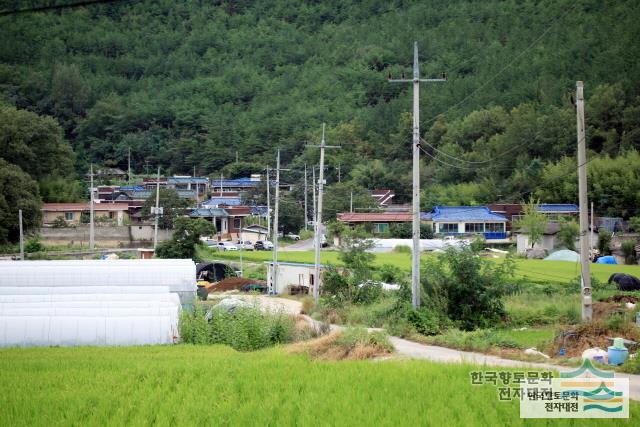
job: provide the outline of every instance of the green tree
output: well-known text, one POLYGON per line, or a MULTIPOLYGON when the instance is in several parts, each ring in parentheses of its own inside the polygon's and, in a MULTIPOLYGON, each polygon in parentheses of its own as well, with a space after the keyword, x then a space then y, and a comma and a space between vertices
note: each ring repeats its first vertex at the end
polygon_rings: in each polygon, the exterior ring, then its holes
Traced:
POLYGON ((575 241, 578 237, 580 233, 579 226, 575 221, 571 220, 562 220, 560 224, 560 229, 558 233, 558 238, 561 244, 566 248, 570 250, 575 251, 575 241))
POLYGON ((607 255, 611 254, 611 246, 610 248, 612 237, 611 233, 604 229, 600 229, 598 233, 598 248, 601 255, 607 255))
MULTIPOLYGON (((172 189, 160 189, 159 194, 159 206, 163 208, 163 213, 159 218, 158 224, 161 229, 172 229, 174 226, 174 221, 180 216, 184 214, 185 210, 189 205, 188 201, 180 197, 176 191, 172 189)), ((152 193, 145 201, 142 208, 142 217, 148 220, 152 219, 151 207, 155 207, 156 201, 156 194, 154 190, 152 193)))
POLYGON ((535 199, 530 198, 529 202, 523 205, 523 216, 516 222, 516 226, 528 235, 531 246, 533 248, 535 244, 539 242, 543 235, 547 224, 547 217, 538 210, 539 203, 535 199))
POLYGON ((10 107, 0 106, 0 157, 8 162, 16 165, 35 179, 39 180, 56 173, 62 176, 67 176, 73 172, 74 153, 68 143, 64 141, 61 128, 52 118, 39 116, 31 112, 10 107))
POLYGON ((41 202, 37 183, 27 174, 17 166, 11 164, 0 158, 0 243, 16 242, 19 238, 19 209, 23 210, 23 225, 26 230, 31 230, 40 226, 41 222, 41 202))
POLYGON ((172 238, 157 245, 156 253, 156 257, 169 259, 178 258, 178 259, 187 258, 193 259, 197 262, 196 255, 197 246, 200 244, 200 237, 214 235, 216 231, 215 225, 209 221, 200 218, 195 220, 190 218, 182 217, 175 219, 172 238))

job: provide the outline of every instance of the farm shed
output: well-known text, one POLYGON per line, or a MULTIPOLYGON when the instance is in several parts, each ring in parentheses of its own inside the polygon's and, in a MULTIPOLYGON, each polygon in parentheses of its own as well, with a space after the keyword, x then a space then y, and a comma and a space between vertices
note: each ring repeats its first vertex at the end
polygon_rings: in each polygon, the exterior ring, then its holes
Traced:
MULTIPOLYGON (((295 263, 289 262, 277 262, 279 263, 268 262, 267 283, 270 293, 280 294, 289 292, 291 288, 300 287, 312 292, 313 287, 316 282, 315 277, 316 273, 315 268, 315 264, 295 263), (276 278, 274 285, 274 273, 276 278)), ((320 265, 321 275, 326 266, 320 265)), ((320 286, 322 286, 322 276, 320 279, 320 286)))
POLYGON ((14 261, 0 262, 0 347, 25 346, 128 345, 169 344, 178 339, 178 324, 181 305, 192 304, 195 297, 195 264, 190 260, 74 260, 70 261, 14 261))

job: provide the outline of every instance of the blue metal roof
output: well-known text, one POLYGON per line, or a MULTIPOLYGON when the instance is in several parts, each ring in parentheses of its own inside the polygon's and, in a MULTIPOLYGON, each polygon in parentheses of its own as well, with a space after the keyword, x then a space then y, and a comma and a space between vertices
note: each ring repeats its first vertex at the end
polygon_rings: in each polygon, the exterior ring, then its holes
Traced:
POLYGON ((120 186, 119 189, 121 191, 143 191, 145 188, 143 186, 137 185, 129 185, 125 186, 120 186))
POLYGON ((203 201, 203 206, 216 206, 220 205, 237 206, 241 206, 241 199, 238 197, 234 198, 220 197, 214 197, 204 202, 203 201))
POLYGON ((244 178, 215 180, 211 180, 211 186, 215 188, 216 187, 220 187, 222 184, 222 187, 241 187, 250 188, 258 186, 260 183, 260 181, 251 180, 248 176, 244 178))
POLYGON ((251 207, 251 212, 250 210, 251 215, 258 216, 267 216, 267 207, 265 206, 253 206, 255 207, 251 207))
POLYGON ((426 220, 431 220, 437 222, 455 221, 466 222, 506 222, 507 218, 501 215, 493 213, 486 206, 435 206, 430 213, 421 213, 421 219, 426 220))
POLYGON ((170 184, 182 183, 187 184, 189 183, 194 184, 206 184, 209 182, 208 178, 202 177, 169 177, 166 181, 170 184))
POLYGON ((218 208, 198 208, 192 210, 189 214, 190 217, 197 217, 201 218, 204 217, 208 218, 213 217, 227 217, 229 216, 226 210, 218 208))
POLYGON ((554 212, 571 213, 575 213, 579 212, 578 205, 574 204, 539 204, 538 207, 538 211, 543 212, 554 212))
MULTIPOLYGON (((157 190, 134 190, 132 193, 132 199, 146 199, 155 194, 157 190)), ((191 199, 196 199, 196 190, 182 190, 178 189, 180 190, 175 190, 180 198, 191 199)))

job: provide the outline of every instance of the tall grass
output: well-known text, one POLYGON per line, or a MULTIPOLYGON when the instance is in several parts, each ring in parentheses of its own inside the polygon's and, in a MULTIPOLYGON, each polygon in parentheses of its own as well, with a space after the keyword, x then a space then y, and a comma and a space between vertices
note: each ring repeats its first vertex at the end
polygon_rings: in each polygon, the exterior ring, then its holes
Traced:
MULTIPOLYGON (((529 424, 520 419, 518 401, 499 402, 495 386, 470 386, 470 371, 490 370, 478 366, 438 364, 422 361, 384 361, 315 362, 303 355, 287 355, 279 348, 241 354, 228 347, 214 346, 176 345, 117 348, 43 348, 0 350, 0 406, 0 426, 40 426, 63 425, 102 426, 144 425, 317 426, 331 425, 350 426, 420 426, 518 426, 529 424)), ((540 420, 540 425, 612 425, 611 420, 588 420, 540 420)), ((617 424, 632 425, 640 416, 640 407, 632 402, 629 420, 622 420, 617 424)))
POLYGON ((294 321, 291 316, 282 312, 263 312, 257 307, 244 307, 229 311, 223 308, 219 308, 198 304, 192 313, 183 310, 180 322, 180 333, 182 342, 190 344, 226 344, 239 351, 252 351, 274 345, 294 341, 294 321))

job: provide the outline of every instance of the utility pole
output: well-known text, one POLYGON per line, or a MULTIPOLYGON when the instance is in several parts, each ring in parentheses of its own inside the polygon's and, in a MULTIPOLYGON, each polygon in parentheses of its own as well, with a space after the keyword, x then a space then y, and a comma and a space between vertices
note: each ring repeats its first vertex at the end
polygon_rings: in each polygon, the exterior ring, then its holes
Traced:
POLYGON ((278 262, 278 239, 279 235, 278 225, 279 215, 280 181, 280 170, 290 170, 288 169, 280 169, 280 149, 278 149, 277 154, 276 171, 275 194, 275 201, 273 233, 273 267, 272 272, 273 274, 271 283, 273 288, 269 290, 271 294, 275 293, 278 288, 277 284, 278 262))
POLYGON ((577 137, 578 147, 578 168, 579 190, 579 208, 580 230, 580 254, 582 281, 582 321, 592 321, 592 296, 590 278, 590 262, 588 254, 588 211, 587 188, 587 166, 585 140, 584 100, 583 91, 583 81, 577 81, 576 86, 577 137))
POLYGON ((593 248, 594 234, 593 236, 594 228, 594 204, 592 200, 590 203, 591 208, 590 225, 590 235, 589 246, 590 254, 593 250, 593 248))
POLYGON ((23 214, 22 209, 19 209, 19 226, 20 246, 20 260, 24 261, 25 258, 24 253, 24 243, 23 222, 23 214))
POLYGON ((433 79, 421 79, 419 70, 418 49, 417 40, 414 45, 413 79, 393 79, 389 73, 389 83, 413 83, 413 140, 412 144, 413 162, 413 175, 412 232, 413 243, 412 256, 412 305, 414 309, 420 306, 420 296, 419 291, 420 287, 420 183, 419 178, 420 140, 419 117, 419 90, 421 82, 442 82, 446 81, 446 74, 443 73, 441 78, 433 79))
POLYGON ((338 146, 327 146, 325 140, 325 125, 323 122, 321 145, 308 145, 311 147, 320 147, 320 153, 319 177, 318 186, 317 217, 314 225, 315 227, 315 271, 313 293, 315 303, 318 303, 319 298, 320 278, 320 258, 322 223, 322 208, 324 177, 324 157, 326 148, 341 148, 338 146))
POLYGON ((94 221, 94 201, 93 178, 93 166, 91 163, 90 170, 90 220, 89 249, 94 251, 95 247, 94 221))
POLYGON ((306 232, 308 229, 308 210, 307 206, 308 200, 308 194, 307 173, 307 165, 305 162, 304 171, 304 223, 304 228, 306 232))
MULTIPOLYGON (((316 190, 316 185, 315 164, 312 169, 312 195, 313 193, 312 201, 313 205, 312 208, 313 216, 312 216, 314 227, 314 233, 315 231, 315 223, 317 215, 317 211, 316 190)), ((314 237, 314 246, 315 244, 315 235, 314 237)))
POLYGON ((240 233, 239 238, 240 242, 239 246, 240 246, 239 250, 240 254, 240 277, 243 277, 243 250, 244 242, 242 229, 243 227, 243 220, 241 216, 240 220, 241 224, 240 229, 240 233))
POLYGON ((129 146, 128 151, 128 185, 131 185, 131 149, 129 146))
POLYGON ((268 227, 267 235, 271 235, 271 221, 270 200, 270 169, 271 168, 267 167, 266 172, 267 195, 267 229, 268 227))
POLYGON ((156 196, 156 200, 154 212, 155 216, 154 229, 154 243, 153 247, 155 252, 157 246, 158 230, 159 217, 160 213, 159 202, 160 177, 160 168, 158 165, 157 174, 156 196))
POLYGON ((353 191, 351 191, 350 194, 350 213, 353 213, 353 191))
POLYGON ((223 175, 221 172, 220 177, 220 195, 222 198, 223 194, 223 175))

